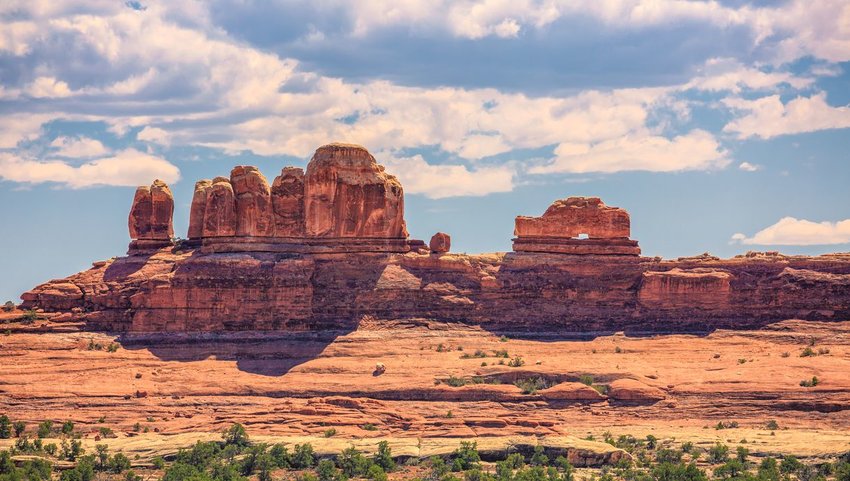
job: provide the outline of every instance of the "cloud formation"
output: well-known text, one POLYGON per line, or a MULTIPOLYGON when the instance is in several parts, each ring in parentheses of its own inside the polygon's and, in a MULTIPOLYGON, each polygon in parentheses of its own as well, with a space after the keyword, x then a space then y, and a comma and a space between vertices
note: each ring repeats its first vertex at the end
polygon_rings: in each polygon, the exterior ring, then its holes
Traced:
POLYGON ((750 237, 738 232, 732 236, 732 241, 746 245, 782 245, 786 246, 827 245, 850 243, 850 219, 834 222, 815 222, 803 219, 797 219, 793 217, 784 217, 776 223, 759 231, 750 237))
POLYGON ((735 110, 744 112, 743 116, 733 120, 724 126, 723 131, 734 133, 740 138, 759 137, 767 140, 776 136, 850 127, 850 106, 832 107, 827 102, 825 93, 821 92, 809 97, 798 97, 784 104, 778 94, 751 100, 736 98, 725 99, 723 103, 735 110))

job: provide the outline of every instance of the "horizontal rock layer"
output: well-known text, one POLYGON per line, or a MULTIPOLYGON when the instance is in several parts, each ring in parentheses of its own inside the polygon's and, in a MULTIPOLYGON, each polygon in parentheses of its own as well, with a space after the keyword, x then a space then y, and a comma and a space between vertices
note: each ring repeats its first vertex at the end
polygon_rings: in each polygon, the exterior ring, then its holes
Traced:
POLYGON ((619 331, 705 331, 717 328, 751 328, 782 319, 850 320, 850 255, 738 257, 726 260, 704 257, 665 261, 635 256, 571 255, 521 252, 502 254, 431 256, 427 250, 402 254, 361 253, 349 254, 243 252, 235 253, 162 249, 151 256, 130 256, 109 261, 65 279, 48 282, 23 295, 24 307, 56 311, 74 311, 74 316, 86 320, 92 329, 141 332, 194 331, 353 329, 363 320, 432 320, 480 325, 486 329, 528 331, 565 330, 577 332, 619 331))

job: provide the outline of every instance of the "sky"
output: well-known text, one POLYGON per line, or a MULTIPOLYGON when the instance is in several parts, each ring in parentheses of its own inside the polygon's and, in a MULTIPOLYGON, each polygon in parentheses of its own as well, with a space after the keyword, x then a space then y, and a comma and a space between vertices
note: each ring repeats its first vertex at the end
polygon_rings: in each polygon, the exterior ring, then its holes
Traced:
POLYGON ((159 178, 170 184, 175 196, 175 233, 185 238, 194 181, 227 174, 234 165, 257 165, 270 180, 286 165, 305 166, 316 147, 335 141, 361 143, 405 185, 407 225, 412 237, 427 240, 436 230, 450 233, 454 252, 509 251, 515 215, 540 215, 553 200, 587 194, 631 212, 632 238, 639 240, 644 255, 672 258, 709 252, 726 258, 752 250, 804 254, 850 251, 850 4, 845 0, 793 1, 569 0, 220 0, 175 2, 152 0, 4 0, 0 7, 0 301, 14 299, 37 284, 88 268, 91 262, 125 254, 128 242, 127 217, 135 187, 159 178))

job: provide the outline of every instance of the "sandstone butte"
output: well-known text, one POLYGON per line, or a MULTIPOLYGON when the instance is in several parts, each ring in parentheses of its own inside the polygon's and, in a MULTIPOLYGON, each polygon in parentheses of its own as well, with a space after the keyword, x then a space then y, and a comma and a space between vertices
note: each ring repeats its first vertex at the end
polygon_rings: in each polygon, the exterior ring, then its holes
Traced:
POLYGON ((93 268, 60 280, 53 280, 23 294, 23 308, 63 313, 95 330, 142 333, 271 330, 353 330, 363 320, 425 320, 476 325, 489 330, 599 332, 606 331, 655 332, 705 332, 720 328, 753 328, 784 319, 820 321, 850 320, 850 255, 787 256, 776 253, 753 253, 725 260, 707 255, 671 260, 641 257, 637 241, 630 239, 630 216, 624 209, 605 205, 599 198, 573 197, 554 201, 541 217, 516 217, 514 252, 473 255, 449 254, 450 237, 438 232, 428 245, 408 238, 405 221, 403 187, 363 147, 333 143, 317 149, 305 171, 288 166, 270 183, 256 167, 238 166, 227 176, 196 183, 186 242, 172 243, 173 197, 161 180, 137 190, 129 215, 131 241, 128 256, 95 263, 93 268))

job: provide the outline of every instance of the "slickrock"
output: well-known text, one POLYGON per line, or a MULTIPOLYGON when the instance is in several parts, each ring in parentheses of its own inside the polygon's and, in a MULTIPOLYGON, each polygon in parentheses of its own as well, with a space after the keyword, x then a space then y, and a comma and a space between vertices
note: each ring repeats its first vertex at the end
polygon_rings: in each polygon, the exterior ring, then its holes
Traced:
POLYGON ((612 381, 608 388, 608 396, 612 399, 620 401, 643 403, 654 403, 665 399, 666 395, 662 390, 645 384, 634 379, 624 378, 612 381))
POLYGON ((429 243, 430 253, 445 253, 450 251, 451 245, 451 239, 449 235, 441 232, 437 232, 431 238, 429 243))
POLYGON ((556 385, 544 390, 539 391, 540 396, 547 400, 568 401, 592 401, 599 402, 603 401, 607 398, 594 388, 578 382, 565 382, 556 385))

